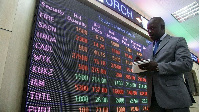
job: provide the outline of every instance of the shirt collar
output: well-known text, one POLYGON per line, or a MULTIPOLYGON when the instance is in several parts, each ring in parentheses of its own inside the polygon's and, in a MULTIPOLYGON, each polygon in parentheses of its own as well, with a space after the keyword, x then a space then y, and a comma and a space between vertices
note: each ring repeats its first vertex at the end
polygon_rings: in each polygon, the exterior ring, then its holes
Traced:
MULTIPOLYGON (((166 33, 159 39, 159 43, 162 41, 167 34, 166 33)), ((154 47, 156 41, 154 41, 153 44, 154 47)))
POLYGON ((159 39, 161 40, 165 39, 164 38, 167 34, 166 33, 159 39))

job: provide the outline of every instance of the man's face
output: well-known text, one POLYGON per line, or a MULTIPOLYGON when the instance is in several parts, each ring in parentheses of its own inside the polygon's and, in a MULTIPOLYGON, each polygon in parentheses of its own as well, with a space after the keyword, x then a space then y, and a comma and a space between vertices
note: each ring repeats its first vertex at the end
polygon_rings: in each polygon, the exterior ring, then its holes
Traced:
POLYGON ((152 19, 148 22, 147 27, 148 33, 150 37, 153 41, 157 40, 163 36, 164 32, 164 28, 162 28, 160 23, 158 23, 160 22, 154 19, 152 19))

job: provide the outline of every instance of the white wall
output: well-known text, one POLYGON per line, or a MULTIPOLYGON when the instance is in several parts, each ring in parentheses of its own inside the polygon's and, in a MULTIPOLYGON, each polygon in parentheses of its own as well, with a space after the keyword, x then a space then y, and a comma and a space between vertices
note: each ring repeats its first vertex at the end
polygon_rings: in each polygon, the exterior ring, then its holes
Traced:
POLYGON ((20 112, 21 104, 22 91, 23 87, 23 82, 24 80, 27 56, 28 47, 30 36, 30 32, 32 24, 34 10, 35 4, 35 0, 0 0, 0 112, 20 112))

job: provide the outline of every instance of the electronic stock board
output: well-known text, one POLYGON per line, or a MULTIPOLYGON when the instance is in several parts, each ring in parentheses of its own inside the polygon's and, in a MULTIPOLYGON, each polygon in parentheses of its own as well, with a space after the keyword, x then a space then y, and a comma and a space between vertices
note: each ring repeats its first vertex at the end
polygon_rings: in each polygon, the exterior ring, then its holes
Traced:
POLYGON ((147 87, 145 78, 132 73, 132 65, 133 61, 136 56, 142 56, 143 47, 147 44, 147 40, 140 35, 122 25, 90 7, 76 0, 41 0, 37 2, 37 8, 33 28, 33 33, 31 37, 30 51, 28 64, 28 68, 26 76, 22 107, 22 111, 31 112, 143 112, 148 111, 147 104, 147 87))

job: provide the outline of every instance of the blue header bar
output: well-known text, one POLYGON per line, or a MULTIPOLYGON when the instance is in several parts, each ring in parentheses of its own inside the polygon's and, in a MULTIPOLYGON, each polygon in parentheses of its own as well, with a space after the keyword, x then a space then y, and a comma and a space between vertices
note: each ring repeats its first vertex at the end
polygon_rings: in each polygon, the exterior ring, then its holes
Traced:
POLYGON ((113 10, 118 13, 124 17, 128 19, 139 26, 145 29, 146 29, 146 25, 148 21, 147 19, 146 19, 137 12, 128 6, 120 0, 95 0, 103 4, 109 8, 113 10))

